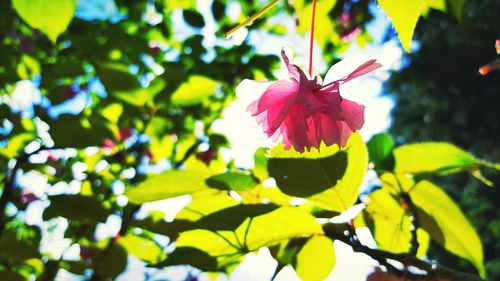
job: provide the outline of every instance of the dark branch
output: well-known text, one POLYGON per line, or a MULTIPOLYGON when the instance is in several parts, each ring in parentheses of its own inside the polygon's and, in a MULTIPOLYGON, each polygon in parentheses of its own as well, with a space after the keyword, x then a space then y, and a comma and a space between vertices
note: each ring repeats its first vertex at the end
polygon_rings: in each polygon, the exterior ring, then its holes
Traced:
POLYGON ((419 249, 419 244, 417 235, 417 231, 420 226, 419 220, 416 207, 413 202, 409 194, 405 192, 404 192, 400 194, 400 195, 403 202, 403 208, 409 213, 410 217, 409 217, 412 225, 411 228, 411 232, 410 249, 409 254, 415 256, 417 255, 418 247, 419 249))
POLYGON ((351 246, 354 251, 364 253, 376 260, 382 265, 388 266, 387 270, 399 276, 403 276, 409 280, 423 280, 436 281, 441 278, 446 280, 461 281, 482 281, 483 279, 476 275, 457 271, 444 266, 424 261, 417 258, 413 255, 405 253, 399 254, 377 249, 373 249, 356 242, 354 243, 347 237, 341 234, 333 232, 328 228, 324 226, 325 235, 332 240, 339 240, 351 246), (405 268, 412 266, 427 272, 425 275, 411 273, 406 270, 401 270, 389 264, 390 260, 401 263, 405 268))

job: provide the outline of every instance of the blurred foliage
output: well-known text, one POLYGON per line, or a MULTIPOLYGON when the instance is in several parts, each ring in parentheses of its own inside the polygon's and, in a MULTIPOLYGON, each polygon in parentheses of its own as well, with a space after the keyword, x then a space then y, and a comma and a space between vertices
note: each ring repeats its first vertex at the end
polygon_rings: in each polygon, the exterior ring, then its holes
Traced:
MULTIPOLYGON (((303 280, 323 280, 336 264, 333 244, 316 218, 346 216, 357 202, 367 204, 353 224, 339 223, 334 227, 341 234, 346 227, 368 226, 380 248, 395 252, 413 252, 416 231, 420 248, 414 254, 423 258, 430 240, 468 261, 484 276, 482 245, 473 227, 448 195, 428 179, 467 171, 486 183, 495 175, 478 171, 498 169, 498 165, 478 158, 450 144, 434 142, 402 145, 398 135, 395 143, 388 134, 375 136, 366 146, 358 133, 352 135, 346 148, 326 147, 302 154, 284 150, 280 144, 269 151, 262 148, 256 151, 254 168, 242 169, 223 157, 221 152, 231 146, 227 138, 214 130, 212 125, 236 96, 235 89, 243 79, 273 79, 279 60, 276 54, 259 54, 249 36, 239 42, 222 39, 224 32, 259 10, 262 0, 210 1, 208 11, 201 9, 200 1, 189 0, 137 1, 12 0, 0 2, 0 138, 0 176, 2 191, 0 201, 0 280, 54 280, 63 270, 89 280, 113 280, 125 271, 132 256, 144 263, 146 275, 153 274, 171 266, 186 265, 186 280, 203 272, 230 274, 248 253, 267 247, 278 262, 278 270, 290 264, 303 280), (148 202, 188 198, 177 215, 145 208, 148 202), (369 168, 373 167, 382 186, 362 183, 369 168), (415 209, 409 209, 405 200, 414 197, 415 209), (420 226, 411 224, 416 213, 422 219, 420 226), (114 223, 117 231, 102 231, 114 223), (44 213, 33 221, 33 212, 44 213), (273 177, 277 185, 268 184, 273 177), (321 262, 313 261, 320 254, 321 262)), ((485 101, 470 118, 458 117, 457 122, 473 122, 471 126, 452 132, 470 138, 463 140, 437 135, 439 141, 453 141, 463 147, 477 135, 484 143, 478 147, 494 149, 495 138, 474 125, 484 116, 484 126, 495 126, 487 114, 496 114, 493 93, 494 80, 456 72, 455 65, 479 63, 466 55, 458 62, 453 57, 439 65, 450 69, 450 73, 420 72, 440 81, 430 85, 414 74, 403 76, 414 64, 394 76, 389 85, 417 82, 407 87, 422 101, 419 90, 439 83, 455 97, 485 101), (471 95, 468 78, 482 84, 473 88, 486 96, 471 95), (447 79, 459 78, 455 85, 447 79)), ((373 40, 366 27, 378 9, 372 0, 319 1, 317 41, 323 51, 323 58, 329 65, 354 43, 362 47, 373 40)), ((424 23, 445 19, 451 26, 471 24, 471 37, 485 40, 487 31, 477 32, 473 29, 474 8, 460 14, 460 1, 412 1, 419 9, 401 8, 396 0, 379 2, 392 20, 404 46, 408 50, 415 20, 424 14, 427 18, 424 23), (454 19, 433 13, 447 4, 453 9, 454 19), (394 16, 406 18, 412 14, 411 22, 399 22, 394 16)), ((307 36, 313 1, 297 0, 292 4, 284 0, 249 27, 249 35, 262 32, 283 41, 292 32, 307 36)), ((426 38, 446 28, 439 24, 420 33, 421 49, 413 55, 417 58, 426 50, 426 38)), ((459 38, 444 53, 450 55, 462 44, 471 47, 478 46, 459 38)), ((495 160, 499 154, 471 147, 477 154, 495 160)), ((432 112, 445 115, 447 123, 452 115, 443 107, 432 112)), ((434 135, 422 134, 405 138, 404 143, 434 135)), ((408 131, 416 130, 410 121, 404 120, 408 131)), ((466 106, 452 105, 450 110, 470 109, 466 106)), ((493 249, 486 249, 486 260, 490 260, 493 249)), ((477 11, 494 13, 482 5, 477 11)), ((482 212, 470 216, 482 227, 477 218, 482 212)), ((473 192, 497 192, 476 188, 473 192)), ((396 120, 394 131, 401 127, 396 120)), ((348 231, 350 239, 358 239, 348 231)))

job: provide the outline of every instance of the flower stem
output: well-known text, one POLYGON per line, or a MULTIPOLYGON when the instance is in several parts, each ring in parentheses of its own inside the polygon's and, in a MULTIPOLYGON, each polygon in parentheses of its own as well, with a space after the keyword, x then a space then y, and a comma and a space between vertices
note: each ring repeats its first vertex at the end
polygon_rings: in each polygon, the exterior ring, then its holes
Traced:
POLYGON ((312 69, 313 53, 313 49, 314 31, 315 22, 316 4, 316 0, 313 0, 313 5, 311 23, 310 41, 309 58, 309 73, 312 77, 312 69))
POLYGON ((265 6, 260 10, 256 13, 240 24, 233 28, 224 35, 225 39, 230 37, 237 31, 242 28, 247 26, 254 22, 254 21, 265 13, 277 4, 280 0, 274 0, 265 6))

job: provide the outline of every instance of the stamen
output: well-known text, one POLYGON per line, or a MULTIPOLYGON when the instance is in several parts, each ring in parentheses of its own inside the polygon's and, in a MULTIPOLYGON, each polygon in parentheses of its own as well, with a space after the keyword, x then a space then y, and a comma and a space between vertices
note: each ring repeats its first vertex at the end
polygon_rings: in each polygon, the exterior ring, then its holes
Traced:
POLYGON ((234 33, 240 29, 249 25, 255 21, 258 18, 275 6, 280 0, 274 0, 265 6, 260 10, 249 18, 226 33, 224 36, 226 39, 230 38, 234 33))

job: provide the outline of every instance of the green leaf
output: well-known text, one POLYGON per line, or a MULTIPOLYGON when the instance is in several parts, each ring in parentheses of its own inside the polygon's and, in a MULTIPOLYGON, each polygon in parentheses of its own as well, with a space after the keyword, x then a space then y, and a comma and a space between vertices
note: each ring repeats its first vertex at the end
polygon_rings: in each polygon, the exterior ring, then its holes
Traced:
POLYGON ((269 204, 264 204, 248 205, 240 204, 240 205, 229 207, 219 211, 215 212, 204 217, 197 221, 193 227, 194 228, 198 228, 210 230, 212 231, 225 230, 235 231, 247 218, 252 218, 266 214, 273 211, 279 207, 277 205, 269 204))
POLYGON ((34 139, 34 134, 29 132, 25 132, 27 133, 21 133, 10 137, 6 146, 0 148, 0 155, 4 156, 5 158, 10 159, 18 157, 28 143, 34 139))
POLYGON ((132 225, 155 233, 162 234, 168 236, 172 240, 176 240, 180 233, 190 227, 192 223, 190 221, 176 218, 173 222, 167 222, 164 220, 156 220, 150 217, 142 220, 133 220, 132 225))
POLYGON ((18 76, 22 79, 31 79, 35 76, 39 74, 40 74, 41 71, 39 62, 35 59, 29 55, 23 54, 17 67, 17 72, 18 76))
POLYGON ((75 220, 89 222, 97 222, 106 220, 109 214, 109 210, 104 207, 101 202, 94 197, 78 195, 58 195, 54 196, 50 196, 49 198, 51 202, 50 206, 46 208, 43 214, 44 221, 58 216, 61 216, 71 220, 75 220))
POLYGON ((192 202, 178 213, 176 217, 176 222, 180 219, 191 221, 195 221, 201 218, 210 214, 218 211, 238 204, 236 200, 231 197, 225 192, 211 190, 213 193, 203 196, 202 195, 193 197, 192 202))
POLYGON ((180 106, 190 106, 198 104, 210 96, 214 94, 218 85, 217 81, 204 76, 195 75, 191 75, 186 82, 182 83, 179 87, 173 94, 171 98, 173 104, 180 106))
POLYGON ((29 280, 24 276, 22 275, 18 272, 5 270, 6 271, 0 271, 0 280, 18 281, 22 281, 29 280))
MULTIPOLYGON (((368 225, 370 228, 379 248, 388 251, 398 253, 406 253, 410 251, 411 237, 411 222, 409 218, 409 214, 401 207, 400 201, 385 188, 373 192, 369 196, 369 203, 364 211, 367 216, 369 221, 368 225)), ((423 257, 427 251, 429 243, 429 235, 424 231, 418 228, 417 233, 419 248, 417 254, 418 257, 423 257)))
POLYGON ((157 78, 152 81, 147 88, 142 87, 142 86, 134 75, 129 71, 128 66, 120 63, 102 63, 96 66, 97 73, 107 92, 113 97, 124 102, 135 106, 142 107, 147 103, 153 101, 154 97, 158 94, 165 88, 166 84, 165 80, 161 78, 157 78))
MULTIPOLYGON (((324 46, 329 42, 337 42, 341 39, 335 30, 335 21, 331 18, 329 14, 335 6, 337 1, 335 0, 333 1, 318 1, 316 9, 315 22, 316 26, 320 26, 322 27, 315 30, 315 38, 320 46, 324 46)), ((298 24, 297 31, 302 34, 310 31, 310 27, 312 11, 313 7, 312 2, 308 1, 301 0, 297 0, 294 4, 295 11, 298 11, 298 24)))
POLYGON ((449 0, 450 2, 451 7, 453 11, 454 15, 458 20, 460 23, 462 20, 463 8, 465 4, 465 0, 449 0))
POLYGON ((448 143, 432 142, 424 142, 422 143, 410 144, 401 146, 395 149, 394 153, 396 160, 396 172, 401 173, 419 174, 422 173, 431 173, 444 175, 466 170, 473 170, 478 168, 486 162, 477 159, 472 155, 453 145, 448 143))
POLYGON ((264 148, 258 148, 254 154, 254 165, 253 172, 255 176, 262 180, 269 178, 268 171, 268 159, 267 154, 269 150, 270 149, 264 148))
POLYGON ((213 188, 223 190, 227 190, 244 191, 253 189, 257 184, 258 182, 250 175, 238 172, 225 172, 225 173, 212 176, 206 180, 207 185, 213 188))
POLYGON ((143 237, 129 234, 119 239, 119 244, 129 253, 146 262, 151 263, 156 263, 166 258, 166 254, 160 246, 150 238, 143 237))
POLYGON ((114 138, 114 136, 107 126, 107 121, 100 118, 95 118, 91 120, 82 119, 78 116, 72 115, 61 115, 58 119, 51 122, 50 125, 50 132, 51 136, 54 141, 56 146, 63 147, 84 148, 90 146, 96 146, 101 147, 105 138, 114 138))
POLYGON ((154 267, 161 267, 179 265, 190 265, 204 271, 217 271, 217 259, 205 252, 196 248, 190 247, 177 247, 173 253, 169 255, 165 261, 155 265, 151 265, 154 267))
POLYGON ((389 134, 385 133, 381 133, 374 136, 368 141, 367 146, 368 149, 370 162, 375 165, 375 170, 390 171, 394 170, 395 163, 395 159, 393 154, 394 144, 392 138, 389 134))
POLYGON ((335 264, 335 253, 332 240, 324 236, 312 236, 305 244, 297 255, 295 269, 300 278, 305 281, 319 281, 324 280, 331 272, 335 264))
POLYGON ((12 3, 15 10, 21 18, 29 24, 33 29, 38 29, 47 36, 54 44, 57 40, 57 37, 66 30, 73 17, 75 12, 76 4, 74 0, 60 0, 56 1, 50 0, 13 0, 12 3))
POLYGON ((86 270, 89 268, 89 264, 88 264, 83 261, 72 261, 63 260, 60 264, 61 268, 62 268, 72 273, 79 275, 84 275, 86 270))
POLYGON ((410 195, 415 205, 416 205, 431 218, 436 222, 434 223, 429 219, 421 221, 421 227, 431 234, 432 239, 452 253, 468 260, 476 267, 482 278, 485 278, 486 273, 483 262, 483 251, 481 242, 477 233, 457 205, 442 189, 428 181, 421 181, 411 190, 410 195))
POLYGON ((183 10, 183 17, 185 21, 189 24, 194 27, 201 28, 205 25, 205 22, 203 16, 198 12, 194 10, 183 10))
POLYGON ((424 6, 424 0, 407 0, 403 1, 385 0, 378 0, 378 2, 388 16, 391 20, 393 25, 397 32, 402 45, 406 52, 410 52, 410 45, 416 24, 424 6))
POLYGON ((444 0, 425 0, 424 5, 421 12, 422 16, 425 17, 428 15, 430 9, 432 8, 432 9, 444 12, 446 12, 446 1, 444 0))
MULTIPOLYGON (((127 256, 127 252, 122 246, 118 245, 114 245, 109 252, 103 252, 99 253, 105 255, 103 259, 101 260, 99 265, 94 265, 94 268, 99 268, 100 277, 105 278, 110 278, 112 281, 117 276, 121 274, 125 269, 127 265, 128 258, 127 256)), ((97 259, 92 259, 93 261, 97 261, 97 259)))
POLYGON ((170 11, 177 8, 190 9, 195 9, 196 7, 196 0, 164 0, 164 4, 168 9, 170 11))
POLYGON ((348 209, 356 200, 362 180, 367 168, 368 158, 366 147, 358 133, 351 136, 345 149, 340 150, 337 145, 327 147, 323 144, 320 148, 320 152, 313 148, 311 152, 300 153, 292 150, 285 151, 282 144, 272 149, 268 165, 269 175, 275 178, 278 186, 283 193, 293 196, 306 198, 314 202, 320 207, 328 210, 341 212, 348 209))
POLYGON ((170 170, 157 175, 152 176, 137 186, 126 190, 125 194, 131 202, 140 204, 142 203, 166 199, 186 194, 191 194, 208 188, 205 183, 205 179, 209 176, 206 172, 199 170, 170 170))
POLYGON ((212 5, 211 10, 215 20, 218 21, 220 21, 224 16, 226 7, 224 3, 219 0, 214 0, 212 5))
POLYGON ((322 233, 321 227, 310 214, 296 208, 290 207, 282 207, 278 208, 274 205, 259 205, 240 205, 221 210, 207 217, 202 219, 194 225, 194 228, 203 228, 187 231, 182 233, 177 241, 177 246, 195 247, 214 256, 220 256, 219 263, 223 263, 230 258, 234 258, 263 247, 270 246, 280 242, 291 238, 309 236, 322 233))
POLYGON ((24 228, 20 229, 6 228, 2 235, 2 239, 0 239, 0 256, 3 258, 7 258, 19 262, 27 260, 33 258, 39 258, 39 254, 38 250, 39 246, 39 237, 31 237, 33 236, 24 237, 22 236, 30 233, 29 229, 24 228))

